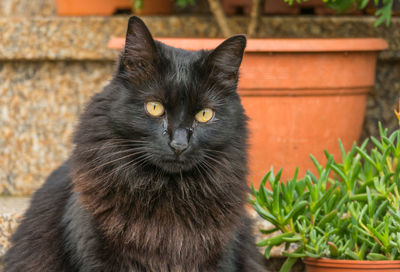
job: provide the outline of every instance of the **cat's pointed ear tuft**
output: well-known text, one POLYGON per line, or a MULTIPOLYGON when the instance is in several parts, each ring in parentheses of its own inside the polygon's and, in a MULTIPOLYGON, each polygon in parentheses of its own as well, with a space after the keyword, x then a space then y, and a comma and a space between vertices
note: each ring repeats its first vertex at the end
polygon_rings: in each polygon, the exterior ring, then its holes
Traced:
POLYGON ((135 69, 136 66, 142 69, 149 66, 154 65, 158 58, 158 54, 156 46, 153 38, 150 32, 144 23, 138 16, 133 16, 129 18, 127 31, 126 36, 126 41, 125 46, 122 57, 122 63, 129 69, 135 69))
POLYGON ((211 52, 208 58, 208 65, 210 65, 213 72, 217 72, 219 74, 224 74, 230 78, 237 78, 238 73, 240 65, 242 61, 243 56, 246 45, 246 39, 245 35, 236 35, 227 39, 223 42, 215 49, 211 52))

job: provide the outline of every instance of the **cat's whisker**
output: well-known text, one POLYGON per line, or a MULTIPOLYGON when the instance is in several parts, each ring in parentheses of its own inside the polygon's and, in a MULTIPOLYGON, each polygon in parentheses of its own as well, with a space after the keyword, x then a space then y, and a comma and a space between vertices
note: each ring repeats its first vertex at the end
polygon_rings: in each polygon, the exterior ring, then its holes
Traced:
MULTIPOLYGON (((210 195, 214 195, 212 196, 216 197, 214 190, 211 187, 210 189, 209 182, 211 181, 213 185, 215 184, 216 187, 220 187, 218 186, 218 182, 213 178, 213 175, 207 175, 207 178, 204 178, 204 185, 199 188, 202 188, 204 194, 210 195), (204 191, 205 189, 206 191, 206 192, 204 191)), ((210 169, 210 167, 202 163, 200 163, 199 166, 203 169, 204 173, 208 173, 215 170, 210 169)), ((203 176, 202 173, 201 175, 203 176)))
POLYGON ((93 168, 86 172, 82 174, 78 174, 81 176, 85 176, 99 169, 108 165, 116 162, 120 160, 134 156, 139 154, 142 153, 147 152, 145 151, 140 151, 138 152, 132 153, 114 160, 107 162, 97 166, 98 167, 93 168))
MULTIPOLYGON (((224 166, 226 167, 226 165, 225 165, 219 160, 217 160, 221 158, 215 158, 210 155, 206 155, 208 156, 204 156, 206 157, 210 160, 216 163, 222 167, 224 166)), ((241 176, 239 175, 238 175, 235 167, 231 167, 230 170, 230 172, 234 174, 236 176, 241 176)))
POLYGON ((212 161, 221 166, 225 166, 223 163, 210 155, 204 155, 204 157, 212 161))
POLYGON ((142 166, 145 162, 150 160, 152 159, 152 155, 150 154, 144 154, 144 157, 142 161, 137 165, 138 167, 142 166))
POLYGON ((138 147, 136 148, 131 148, 123 150, 118 150, 111 152, 106 152, 98 154, 97 153, 89 156, 87 156, 89 165, 90 164, 94 164, 103 161, 107 159, 111 159, 115 157, 120 154, 123 154, 131 152, 134 153, 139 151, 143 151, 147 150, 144 148, 138 147))
MULTIPOLYGON (((205 160, 204 160, 201 162, 213 172, 215 173, 220 170, 214 166, 216 165, 211 164, 205 160)), ((213 183, 214 186, 218 187, 219 190, 223 190, 223 189, 220 185, 220 184, 216 179, 215 181, 214 175, 208 175, 209 179, 212 179, 213 183)))
POLYGON ((116 174, 120 171, 124 170, 124 167, 131 164, 136 161, 138 161, 138 160, 141 156, 140 154, 138 157, 125 163, 124 164, 119 166, 111 171, 106 177, 108 179, 110 177, 111 177, 116 174))
POLYGON ((129 152, 145 151, 146 149, 143 147, 134 147, 124 150, 122 150, 107 154, 108 155, 104 155, 100 154, 97 158, 90 161, 90 163, 94 163, 105 159, 111 158, 119 154, 121 154, 129 152))
POLYGON ((207 148, 203 149, 203 151, 213 154, 214 153, 218 153, 225 156, 229 156, 228 155, 226 152, 217 150, 209 149, 205 149, 207 148))
MULTIPOLYGON (((137 162, 139 162, 143 159, 141 157, 145 156, 147 154, 143 154, 141 155, 140 155, 134 159, 127 162, 122 165, 121 165, 109 172, 104 173, 104 174, 97 178, 97 180, 102 181, 106 181, 114 175, 118 173, 119 172, 123 172, 125 167, 126 168, 129 166, 127 165, 133 166, 137 166, 137 162)), ((99 186, 106 187, 107 187, 109 183, 107 182, 98 182, 99 186)))
POLYGON ((134 144, 146 143, 147 144, 149 142, 143 141, 137 142, 108 142, 105 144, 100 146, 85 150, 79 151, 83 153, 84 153, 93 151, 105 149, 110 148, 116 148, 124 146, 134 146, 134 144))

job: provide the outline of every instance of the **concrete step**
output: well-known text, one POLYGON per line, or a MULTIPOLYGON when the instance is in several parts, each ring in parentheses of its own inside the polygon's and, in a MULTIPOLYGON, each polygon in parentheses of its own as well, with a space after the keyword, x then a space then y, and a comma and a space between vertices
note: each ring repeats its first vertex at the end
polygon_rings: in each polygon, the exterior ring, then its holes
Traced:
POLYGON ((8 240, 17 227, 19 223, 22 218, 23 214, 29 205, 30 198, 0 197, 0 259, 3 257, 8 248, 9 248, 10 244, 8 240))
POLYGON ((26 17, 49 16, 54 16, 57 14, 56 1, 52 0, 0 0, 0 16, 6 16, 4 17, 12 16, 14 17, 19 16, 26 17))
MULTIPOLYGON (((22 218, 24 213, 29 206, 30 198, 26 197, 0 197, 0 271, 1 269, 1 260, 7 250, 10 246, 9 238, 13 234, 16 229, 22 218)), ((258 242, 264 237, 259 231, 260 228, 266 229, 271 228, 271 225, 263 220, 252 210, 248 209, 249 214, 253 218, 255 223, 254 228, 254 233, 258 242)), ((272 259, 269 263, 269 267, 267 271, 278 271, 281 264, 283 260, 281 252, 282 248, 276 248, 271 253, 272 259)), ((263 249, 261 247, 259 252, 263 253, 263 249)))

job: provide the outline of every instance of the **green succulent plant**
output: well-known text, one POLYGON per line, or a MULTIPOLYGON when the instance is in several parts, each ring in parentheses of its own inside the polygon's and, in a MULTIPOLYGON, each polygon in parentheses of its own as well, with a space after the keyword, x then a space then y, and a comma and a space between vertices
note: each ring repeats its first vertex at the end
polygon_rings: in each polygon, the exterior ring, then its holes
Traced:
POLYGON ((277 234, 261 241, 257 245, 265 248, 265 257, 269 258, 272 247, 285 245, 284 255, 288 257, 281 269, 282 272, 289 271, 298 258, 310 257, 315 258, 349 259, 358 260, 400 260, 400 129, 390 134, 379 124, 380 138, 371 137, 373 148, 367 152, 368 139, 358 146, 354 144, 348 153, 339 140, 341 152, 341 163, 325 150, 326 164, 322 165, 311 155, 312 160, 316 169, 315 174, 309 170, 302 179, 298 179, 297 169, 293 178, 285 183, 280 181, 282 169, 275 176, 272 170, 266 174, 257 190, 253 187, 250 196, 250 202, 259 215, 264 219, 272 223, 273 228, 260 231, 265 234, 277 234), (271 189, 264 187, 268 181, 271 189))
MULTIPOLYGON (((196 0, 176 0, 174 1, 177 6, 183 8, 190 5, 194 5, 196 0)), ((132 7, 133 5, 134 9, 139 10, 143 8, 143 1, 146 1, 144 0, 131 0, 132 4, 132 7)))
MULTIPOLYGON (((375 13, 377 19, 373 25, 378 26, 384 23, 388 26, 390 25, 392 13, 393 6, 395 1, 400 1, 398 0, 322 0, 323 3, 328 7, 340 13, 350 9, 350 8, 355 7, 360 10, 366 8, 369 3, 373 3, 373 4, 377 9, 375 13)), ((295 2, 301 3, 302 2, 306 2, 309 0, 283 0, 291 5, 295 2)))

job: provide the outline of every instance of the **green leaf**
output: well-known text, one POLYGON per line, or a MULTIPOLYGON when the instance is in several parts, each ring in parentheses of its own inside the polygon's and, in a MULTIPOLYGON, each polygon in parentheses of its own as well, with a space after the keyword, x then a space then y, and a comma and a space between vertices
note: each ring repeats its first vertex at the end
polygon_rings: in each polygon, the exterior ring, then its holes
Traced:
POLYGON ((342 162, 345 162, 346 160, 346 152, 342 142, 340 138, 339 137, 338 141, 341 154, 342 158, 342 162))
POLYGON ((309 155, 311 159, 317 170, 318 174, 320 174, 322 170, 322 167, 317 160, 311 153, 310 155, 309 155))
POLYGON ((375 167, 376 167, 376 164, 367 153, 358 147, 356 147, 356 149, 363 158, 375 167))
POLYGON ((304 177, 303 179, 299 180, 295 183, 295 188, 297 195, 301 196, 305 194, 306 184, 304 177))
POLYGON ((279 229, 275 227, 276 228, 268 229, 269 230, 260 229, 260 232, 264 234, 270 234, 275 232, 279 230, 279 229))
POLYGON ((368 244, 367 246, 367 242, 364 241, 361 246, 359 252, 359 254, 358 255, 361 260, 364 260, 365 259, 365 255, 367 248, 368 244))
MULTIPOLYGON (((280 188, 279 184, 275 183, 276 185, 273 191, 272 209, 272 213, 276 216, 279 216, 280 212, 280 188)), ((276 180, 274 181, 279 183, 279 179, 274 179, 276 180)))
POLYGON ((375 145, 376 146, 377 146, 382 153, 384 150, 384 148, 380 142, 374 137, 372 136, 370 137, 372 141, 375 145))
POLYGON ((264 257, 267 259, 271 258, 270 257, 270 253, 273 247, 274 246, 271 245, 267 246, 264 252, 264 257))
POLYGON ((195 4, 195 0, 176 0, 176 2, 175 2, 177 6, 181 8, 185 8, 186 6, 193 5, 195 4))
POLYGON ((345 0, 330 0, 325 3, 328 7, 329 7, 341 13, 346 10, 347 10, 352 6, 354 2, 353 1, 345 0))
POLYGON ((262 179, 259 186, 259 191, 260 189, 265 187, 266 182, 271 174, 271 171, 270 171, 266 173, 262 179))
POLYGON ((287 215, 284 217, 283 224, 287 224, 290 219, 299 211, 305 207, 308 203, 308 202, 304 200, 302 201, 297 202, 287 215))
POLYGON ((333 210, 327 214, 323 216, 317 224, 318 227, 324 227, 325 225, 326 224, 330 222, 335 218, 337 217, 337 210, 333 210))
POLYGON ((291 252, 293 253, 287 252, 282 252, 282 256, 283 255, 287 257, 299 258, 303 258, 307 256, 306 255, 305 253, 299 253, 291 252))
POLYGON ((377 209, 373 217, 373 220, 376 221, 378 220, 385 211, 387 211, 387 207, 388 201, 386 200, 384 201, 383 201, 377 209))
POLYGON ((331 186, 328 191, 324 193, 324 194, 317 202, 312 204, 310 208, 311 213, 315 213, 321 206, 331 195, 336 188, 336 186, 331 186))
MULTIPOLYGON (((356 194, 349 197, 349 200, 354 201, 367 201, 368 199, 368 197, 366 193, 364 194, 356 194)), ((385 199, 385 197, 380 194, 372 193, 371 195, 378 198, 379 199, 385 199)))
POLYGON ((369 2, 369 0, 361 0, 360 2, 359 0, 358 8, 360 9, 364 9, 367 5, 369 2))
POLYGON ((281 243, 286 242, 282 239, 285 237, 290 237, 294 235, 294 232, 288 232, 290 233, 285 233, 269 238, 263 240, 257 243, 257 246, 261 247, 271 245, 273 246, 283 244, 281 243))
POLYGON ((303 238, 300 236, 295 236, 291 237, 284 237, 283 238, 282 237, 283 241, 287 242, 291 242, 289 243, 294 242, 301 241, 303 238))
POLYGON ((329 247, 330 255, 332 257, 338 257, 339 253, 338 248, 333 242, 329 242, 329 240, 327 243, 329 247))
POLYGON ((347 181, 347 177, 346 177, 345 173, 336 166, 335 165, 331 165, 332 170, 339 175, 342 180, 346 182, 347 181))
MULTIPOLYGON (((384 22, 385 22, 388 27, 390 25, 392 10, 393 4, 393 0, 383 0, 383 7, 379 8, 375 14, 375 16, 378 16, 378 18, 374 24, 374 26, 378 26, 384 22)), ((386 134, 382 133, 380 133, 384 135, 386 134)))
POLYGON ((296 262, 297 262, 298 258, 296 257, 288 257, 282 266, 280 270, 280 272, 290 272, 291 269, 296 262))
POLYGON ((271 223, 276 226, 278 226, 280 225, 276 217, 270 213, 268 212, 263 208, 256 202, 255 202, 253 206, 257 213, 263 218, 271 223))
POLYGON ((320 255, 309 252, 305 252, 305 254, 307 257, 314 258, 320 258, 321 256, 320 255))
POLYGON ((143 7, 143 0, 132 0, 134 7, 135 10, 141 10, 143 7))
POLYGON ((367 255, 367 259, 370 260, 374 261, 383 260, 389 260, 389 258, 382 254, 374 253, 370 253, 367 255))
POLYGON ((280 168, 277 174, 274 179, 275 184, 277 184, 280 180, 282 173, 283 169, 281 168, 280 168))
POLYGON ((360 260, 360 258, 356 255, 358 254, 356 254, 352 251, 347 248, 345 252, 346 257, 347 256, 351 259, 356 260, 360 260))

